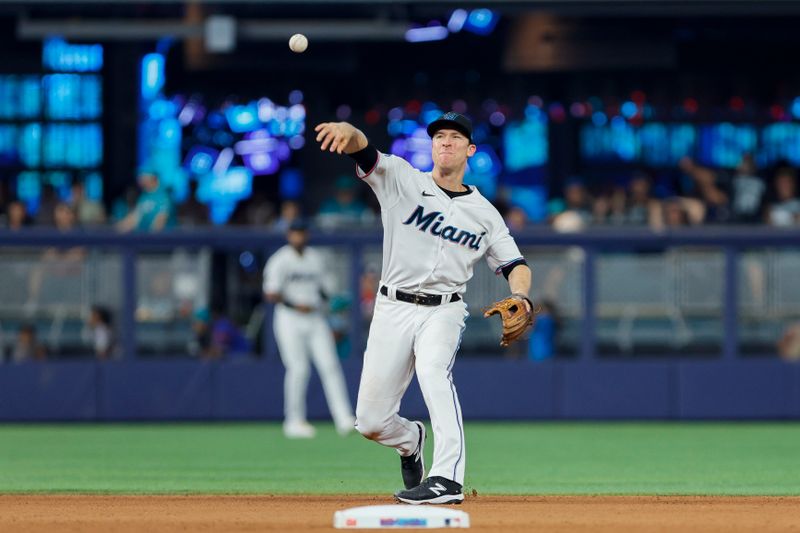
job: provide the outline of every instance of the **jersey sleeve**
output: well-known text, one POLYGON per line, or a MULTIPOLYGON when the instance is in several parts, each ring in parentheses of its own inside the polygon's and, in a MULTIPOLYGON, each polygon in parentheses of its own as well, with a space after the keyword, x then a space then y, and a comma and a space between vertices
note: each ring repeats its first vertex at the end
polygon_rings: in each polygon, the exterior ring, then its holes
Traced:
POLYGON ((498 213, 493 217, 489 241, 486 256, 486 260, 489 266, 497 275, 501 274, 504 267, 523 258, 521 253, 509 230, 498 213))
POLYGON ((403 180, 408 181, 410 175, 414 170, 412 166, 402 158, 378 152, 378 158, 373 168, 368 172, 364 172, 360 167, 356 166, 356 175, 370 186, 374 192, 382 208, 387 209, 395 205, 402 195, 403 180))
POLYGON ((281 293, 281 288, 284 276, 283 271, 281 257, 280 253, 275 253, 270 258, 264 268, 263 275, 263 292, 268 294, 273 293, 277 294, 281 293))

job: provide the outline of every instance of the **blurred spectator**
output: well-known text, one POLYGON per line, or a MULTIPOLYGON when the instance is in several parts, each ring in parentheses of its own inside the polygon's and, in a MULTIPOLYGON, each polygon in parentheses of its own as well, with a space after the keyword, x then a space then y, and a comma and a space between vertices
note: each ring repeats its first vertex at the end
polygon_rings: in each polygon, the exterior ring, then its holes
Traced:
POLYGON ((564 184, 563 201, 555 200, 550 202, 551 222, 556 231, 567 232, 580 231, 592 223, 593 217, 592 199, 589 195, 581 178, 571 177, 564 184))
POLYGON ((40 226, 53 226, 55 221, 54 218, 56 206, 59 202, 58 196, 54 187, 50 184, 43 184, 41 191, 41 195, 39 201, 38 209, 34 218, 35 225, 40 226))
POLYGON ((699 225, 703 222, 705 215, 705 205, 699 200, 691 198, 673 196, 664 200, 662 206, 663 226, 667 228, 675 228, 699 225))
POLYGON ((756 166, 752 155, 746 154, 735 171, 730 184, 730 198, 731 221, 738 223, 746 223, 750 224, 762 222, 766 195, 766 186, 763 178, 758 176, 756 166))
POLYGON ((248 225, 255 226, 263 228, 268 226, 272 220, 275 214, 275 210, 273 204, 268 199, 264 192, 257 191, 247 203, 245 214, 245 220, 248 225))
POLYGON ((149 232, 158 232, 164 229, 174 227, 175 223, 174 217, 175 212, 173 203, 166 189, 160 185, 158 176, 154 172, 148 171, 141 171, 138 177, 138 182, 142 190, 135 207, 126 217, 117 223, 117 227, 120 231, 127 232, 134 230, 149 232))
POLYGON ((70 205, 76 214, 78 223, 82 226, 96 226, 106 223, 106 214, 104 206, 100 203, 87 197, 85 193, 85 186, 83 182, 75 182, 71 188, 71 192, 70 205))
POLYGON ((190 340, 187 347, 189 354, 196 357, 206 358, 211 357, 211 337, 210 316, 208 310, 204 309, 200 309, 195 312, 193 316, 192 325, 193 336, 190 340))
POLYGON ((626 198, 626 192, 624 188, 618 186, 613 187, 611 191, 605 191, 597 196, 593 203, 593 216, 595 224, 607 224, 620 225, 625 222, 626 198))
POLYGON ((99 359, 103 360, 112 358, 114 347, 114 339, 112 325, 112 318, 110 310, 102 306, 94 305, 92 307, 86 324, 94 354, 99 359))
POLYGON ((553 301, 546 299, 541 302, 535 318, 534 327, 530 337, 528 346, 529 350, 528 355, 531 360, 542 360, 552 358, 555 354, 555 345, 558 326, 558 319, 553 301))
POLYGON ((577 211, 568 210, 556 215, 552 220, 552 226, 555 231, 562 233, 570 233, 579 232, 585 230, 587 226, 586 218, 582 217, 577 211))
POLYGON ((119 222, 129 215, 135 208, 139 195, 139 191, 137 187, 133 186, 127 186, 122 196, 116 198, 112 204, 111 213, 112 222, 119 222))
POLYGON ((195 312, 192 327, 194 334, 194 338, 190 345, 189 350, 191 354, 204 358, 216 359, 226 356, 236 356, 249 355, 252 351, 252 347, 248 339, 240 332, 239 328, 218 309, 214 309, 211 316, 206 308, 195 312))
POLYGON ((38 342, 37 338, 36 327, 32 324, 24 324, 19 328, 16 341, 12 351, 11 358, 12 362, 18 363, 36 360, 44 360, 47 352, 45 346, 38 342))
POLYGON ((528 223, 528 218, 525 210, 518 206, 514 206, 507 210, 504 217, 507 226, 512 234, 524 230, 528 223))
POLYGON ((195 180, 189 180, 189 189, 186 200, 177 207, 177 218, 178 224, 182 227, 194 227, 205 226, 210 223, 210 214, 208 206, 198 200, 197 195, 198 182, 195 180))
POLYGON ((320 228, 327 229, 360 227, 367 226, 373 223, 376 215, 362 201, 357 198, 357 183, 355 179, 349 176, 340 176, 335 183, 334 198, 330 198, 323 203, 316 218, 320 228))
POLYGON ((300 219, 302 211, 299 203, 293 200, 284 200, 281 206, 279 217, 273 224, 271 229, 276 232, 286 233, 293 222, 300 219))
POLYGON ((654 229, 661 229, 663 225, 663 219, 661 202, 652 195, 652 179, 650 175, 644 172, 636 172, 632 177, 626 190, 620 187, 615 188, 611 195, 601 196, 595 201, 594 208, 595 221, 606 221, 615 225, 642 226, 648 226, 654 229))
POLYGON ((791 226, 800 224, 800 200, 797 196, 797 175, 795 169, 788 167, 784 167, 779 169, 775 177, 774 185, 775 191, 775 202, 770 206, 768 214, 768 223, 774 226, 791 226))
POLYGON ((74 231, 77 226, 77 219, 75 210, 66 202, 60 202, 55 205, 53 212, 53 218, 56 229, 61 232, 67 232, 74 231))
MULTIPOLYGON (((43 285, 47 284, 53 292, 57 291, 61 293, 67 287, 75 287, 80 281, 86 250, 78 245, 67 249, 52 247, 46 249, 43 253, 39 262, 31 270, 29 281, 29 289, 28 300, 25 305, 26 312, 33 312, 38 304, 43 289, 43 285)), ((55 206, 53 220, 58 231, 67 233, 76 230, 76 216, 72 208, 65 202, 60 202, 55 206)))
POLYGON ((654 229, 659 229, 663 226, 662 209, 661 202, 652 196, 652 177, 648 174, 641 172, 634 175, 628 187, 628 194, 625 207, 624 220, 624 224, 629 225, 636 225, 640 226, 647 225, 654 229))
POLYGON ((19 201, 13 201, 8 205, 7 226, 8 230, 16 231, 22 229, 30 224, 30 220, 28 216, 27 209, 24 203, 19 201))
POLYGON ((724 175, 699 165, 691 158, 685 157, 679 163, 680 169, 693 179, 697 187, 699 197, 706 205, 706 221, 714 223, 732 222, 742 224, 749 224, 762 222, 766 187, 763 179, 758 176, 754 161, 750 155, 745 155, 736 169, 732 177, 726 179, 724 175))
POLYGON ((332 331, 336 347, 336 351, 339 359, 347 359, 351 350, 351 344, 349 328, 349 314, 351 302, 349 297, 344 295, 337 295, 330 297, 328 321, 332 331))
POLYGON ((138 321, 166 321, 175 319, 177 310, 178 302, 173 292, 173 273, 169 270, 161 270, 150 276, 147 280, 147 285, 141 288, 135 314, 138 321))
POLYGON ((783 359, 797 361, 795 360, 800 360, 800 321, 787 326, 777 344, 777 349, 779 354, 783 359))

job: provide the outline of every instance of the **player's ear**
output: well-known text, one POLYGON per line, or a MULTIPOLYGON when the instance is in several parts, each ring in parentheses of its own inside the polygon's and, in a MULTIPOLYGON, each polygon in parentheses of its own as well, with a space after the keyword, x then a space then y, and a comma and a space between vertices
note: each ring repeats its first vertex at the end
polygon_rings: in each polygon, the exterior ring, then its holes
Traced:
POLYGON ((468 148, 467 155, 468 157, 472 157, 475 153, 477 149, 476 145, 474 144, 470 144, 468 148))

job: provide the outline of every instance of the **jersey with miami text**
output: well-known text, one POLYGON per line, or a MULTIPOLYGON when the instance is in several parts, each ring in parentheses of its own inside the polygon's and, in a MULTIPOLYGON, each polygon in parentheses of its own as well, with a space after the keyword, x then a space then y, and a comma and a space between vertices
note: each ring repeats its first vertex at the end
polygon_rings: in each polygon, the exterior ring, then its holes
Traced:
POLYGON ((369 184, 375 193, 380 204, 384 231, 382 273, 382 283, 401 290, 437 294, 464 293, 467 281, 472 277, 474 264, 484 256, 490 268, 499 274, 504 266, 522 258, 519 250, 502 218, 494 206, 473 187, 470 194, 450 198, 434 181, 431 173, 417 170, 402 158, 380 153, 375 166, 368 174, 357 167, 357 175, 369 184))

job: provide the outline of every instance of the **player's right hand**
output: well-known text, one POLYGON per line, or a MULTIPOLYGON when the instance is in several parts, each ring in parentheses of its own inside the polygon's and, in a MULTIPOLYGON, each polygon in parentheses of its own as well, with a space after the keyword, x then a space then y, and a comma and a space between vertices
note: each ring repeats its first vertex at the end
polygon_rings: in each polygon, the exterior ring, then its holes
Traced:
POLYGON ((366 147, 367 143, 366 138, 357 128, 346 122, 326 122, 320 124, 315 127, 317 134, 316 141, 321 143, 320 150, 327 150, 340 154, 347 153, 352 153, 366 147))

